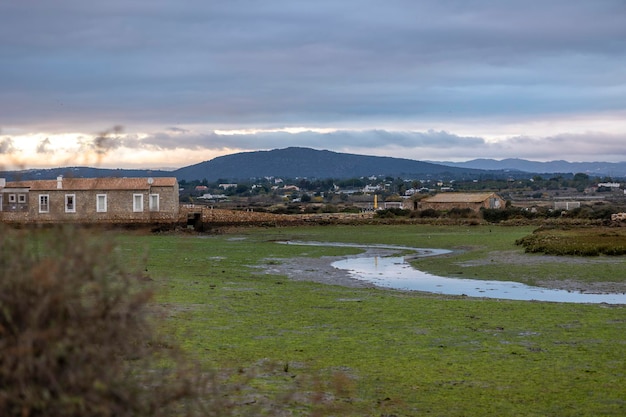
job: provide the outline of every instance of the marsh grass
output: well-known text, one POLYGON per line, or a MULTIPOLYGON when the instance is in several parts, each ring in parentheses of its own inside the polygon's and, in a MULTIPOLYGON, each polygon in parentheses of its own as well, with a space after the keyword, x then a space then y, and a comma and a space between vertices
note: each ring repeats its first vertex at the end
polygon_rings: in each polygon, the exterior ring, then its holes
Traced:
MULTIPOLYGON (((626 323, 623 306, 505 301, 442 296, 377 289, 358 289, 289 280, 283 276, 260 274, 256 266, 283 258, 354 253, 352 248, 277 245, 275 241, 284 239, 362 243, 378 243, 459 249, 442 263, 480 259, 491 252, 517 250, 513 242, 528 233, 530 229, 477 227, 466 230, 452 227, 376 226, 349 226, 242 230, 218 236, 192 236, 170 235, 152 236, 123 235, 119 237, 120 252, 130 259, 147 252, 147 272, 157 288, 157 303, 169 315, 161 330, 196 356, 207 369, 235 370, 256 375, 248 384, 261 396, 269 397, 285 390, 302 394, 291 397, 286 408, 291 415, 352 415, 356 416, 409 415, 480 416, 488 415, 559 416, 625 415, 626 407, 623 388, 626 383, 626 369, 623 358, 626 347, 626 323)), ((557 267, 545 265, 544 274, 557 267)))
POLYGON ((626 229, 619 227, 581 227, 577 228, 540 228, 529 235, 517 240, 516 244, 524 247, 527 253, 541 253, 555 255, 597 256, 602 255, 617 256, 626 254, 626 229))
MULTIPOLYGON (((338 409, 332 404, 318 399, 320 391, 333 392, 333 387, 318 384, 313 378, 298 380, 297 389, 294 383, 278 385, 272 390, 260 390, 255 385, 265 375, 279 375, 283 380, 289 368, 265 359, 262 366, 204 367, 180 349, 181 342, 167 333, 161 333, 164 317, 174 318, 195 312, 193 303, 161 304, 153 302, 153 281, 146 266, 148 259, 159 259, 159 250, 178 253, 176 246, 185 247, 184 240, 149 238, 157 255, 148 257, 144 245, 146 236, 129 233, 120 239, 129 245, 123 247, 115 243, 116 232, 64 226, 60 227, 14 229, 3 227, 0 231, 0 415, 8 417, 106 417, 113 416, 188 417, 281 415, 292 408, 291 401, 296 392, 300 394, 303 416, 338 409)), ((179 286, 188 295, 196 285, 184 275, 184 260, 173 256, 171 264, 151 264, 164 273, 183 272, 182 279, 160 288, 162 294, 170 285, 179 286)))

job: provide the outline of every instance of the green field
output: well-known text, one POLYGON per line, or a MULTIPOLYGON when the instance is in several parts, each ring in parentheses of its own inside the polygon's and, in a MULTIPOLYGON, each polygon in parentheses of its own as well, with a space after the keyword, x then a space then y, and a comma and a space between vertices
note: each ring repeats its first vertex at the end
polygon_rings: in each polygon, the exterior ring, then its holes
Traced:
POLYGON ((359 249, 275 244, 277 240, 296 240, 385 244, 454 249, 452 255, 418 260, 419 267, 437 274, 535 282, 560 279, 623 282, 626 259, 617 256, 599 270, 595 261, 574 264, 566 259, 538 262, 514 242, 532 232, 530 227, 368 225, 236 229, 216 235, 174 234, 146 235, 129 233, 119 236, 119 252, 129 264, 145 272, 156 286, 156 306, 166 317, 161 331, 200 360, 207 369, 215 369, 235 382, 240 374, 248 377, 243 395, 256 400, 241 404, 269 402, 279 393, 292 392, 290 399, 277 401, 276 409, 267 408, 270 415, 405 416, 425 415, 442 416, 621 416, 626 415, 626 306, 528 302, 478 299, 376 289, 359 289, 291 280, 286 277, 260 273, 259 265, 275 263, 281 259, 304 256, 314 257, 358 253, 359 249), (516 259, 515 263, 502 263, 501 259, 516 259))

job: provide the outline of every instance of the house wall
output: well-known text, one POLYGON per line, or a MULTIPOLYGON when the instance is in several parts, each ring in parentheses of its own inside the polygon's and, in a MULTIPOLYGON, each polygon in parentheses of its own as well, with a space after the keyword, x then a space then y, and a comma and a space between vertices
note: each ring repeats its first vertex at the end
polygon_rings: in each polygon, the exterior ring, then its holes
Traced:
POLYGON ((5 212, 24 212, 28 211, 29 198, 28 189, 16 188, 10 189, 0 189, 0 211, 5 212))
MULTIPOLYGON (((159 222, 173 222, 178 221, 178 187, 151 187, 150 189, 136 190, 72 190, 66 189, 44 190, 30 190, 27 200, 29 204, 21 210, 3 210, 0 214, 0 219, 9 222, 29 222, 45 223, 68 222, 97 223, 136 223, 159 222), (97 195, 106 194, 106 212, 98 212, 96 208, 97 195), (158 211, 150 211, 149 194, 159 194, 159 204, 158 211), (74 195, 75 212, 66 211, 66 195, 74 195), (43 194, 48 196, 48 213, 40 212, 40 198, 43 194), (135 195, 142 195, 142 211, 134 211, 133 203, 135 195)), ((3 207, 5 204, 4 200, 8 197, 3 197, 3 207)))
POLYGON ((498 196, 493 196, 480 202, 431 202, 424 200, 419 202, 419 210, 431 209, 445 211, 450 210, 455 208, 460 209, 468 208, 477 212, 482 208, 489 209, 491 208, 504 209, 506 204, 505 200, 498 196))
POLYGON ((459 209, 463 209, 468 208, 474 211, 479 211, 482 206, 483 208, 483 203, 453 202, 455 203, 430 202, 426 202, 424 201, 419 204, 421 210, 431 209, 443 211, 447 211, 455 208, 459 209))
MULTIPOLYGON (((155 220, 174 221, 178 220, 179 210, 179 197, 178 184, 174 187, 160 187, 152 186, 150 192, 152 194, 159 194, 160 198, 159 207, 159 212, 151 212, 151 219, 155 220)), ((146 206, 147 207, 148 202, 145 202, 146 206)))

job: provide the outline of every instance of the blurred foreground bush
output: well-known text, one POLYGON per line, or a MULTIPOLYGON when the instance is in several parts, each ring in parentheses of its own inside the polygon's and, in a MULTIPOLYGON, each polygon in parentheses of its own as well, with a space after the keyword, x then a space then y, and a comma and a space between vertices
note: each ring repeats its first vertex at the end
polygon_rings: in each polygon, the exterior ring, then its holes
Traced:
POLYGON ((16 416, 150 416, 193 415, 192 402, 198 397, 198 389, 207 385, 183 366, 177 364, 173 351, 163 355, 164 350, 154 339, 146 308, 152 293, 141 284, 138 275, 129 274, 116 258, 112 242, 72 228, 59 228, 44 230, 16 230, 0 228, 0 415, 5 417, 16 416))

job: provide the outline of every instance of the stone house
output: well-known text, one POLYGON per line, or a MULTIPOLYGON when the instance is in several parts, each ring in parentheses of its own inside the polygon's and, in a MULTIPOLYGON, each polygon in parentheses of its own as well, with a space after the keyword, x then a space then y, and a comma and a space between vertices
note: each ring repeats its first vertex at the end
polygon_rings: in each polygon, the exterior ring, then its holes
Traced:
POLYGON ((172 177, 152 178, 64 178, 60 176, 55 180, 40 180, 7 182, 0 178, 0 222, 21 223, 169 223, 178 221, 179 207, 179 189, 177 179, 172 177))
POLYGON ((450 210, 454 208, 461 209, 469 208, 477 213, 481 208, 490 209, 505 209, 506 201, 496 194, 491 192, 485 193, 469 193, 447 192, 445 193, 439 193, 433 196, 425 198, 419 201, 416 208, 422 210, 430 209, 441 210, 450 210))

